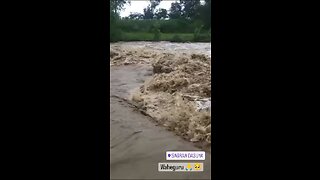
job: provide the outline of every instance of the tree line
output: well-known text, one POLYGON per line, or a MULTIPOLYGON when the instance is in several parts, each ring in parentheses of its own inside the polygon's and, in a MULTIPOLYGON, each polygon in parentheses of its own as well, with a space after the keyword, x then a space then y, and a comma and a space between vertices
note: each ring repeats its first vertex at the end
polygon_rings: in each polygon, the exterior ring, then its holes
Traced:
POLYGON ((120 31, 124 30, 132 32, 141 30, 141 31, 146 32, 145 30, 142 30, 145 26, 145 22, 152 23, 152 26, 147 30, 160 33, 176 33, 177 29, 181 29, 181 34, 187 30, 192 33, 200 33, 205 31, 207 32, 211 31, 211 0, 206 0, 202 4, 200 0, 177 0, 172 2, 169 10, 160 8, 157 8, 162 0, 149 0, 150 4, 145 8, 144 7, 143 13, 131 13, 128 17, 120 18, 119 13, 123 8, 125 4, 130 4, 130 0, 110 0, 110 38, 112 37, 116 39, 120 36, 120 31), (117 36, 117 32, 119 33, 117 36))

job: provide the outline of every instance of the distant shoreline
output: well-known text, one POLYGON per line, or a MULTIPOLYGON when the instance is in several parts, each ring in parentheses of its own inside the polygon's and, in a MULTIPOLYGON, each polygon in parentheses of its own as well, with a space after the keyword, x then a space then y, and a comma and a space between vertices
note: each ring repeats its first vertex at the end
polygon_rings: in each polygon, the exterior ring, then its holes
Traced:
POLYGON ((194 38, 194 34, 192 33, 161 33, 159 39, 160 40, 155 40, 154 37, 154 33, 137 32, 133 32, 127 33, 129 32, 124 32, 123 31, 122 36, 118 41, 114 41, 114 42, 118 42, 123 41, 123 42, 140 41, 159 42, 163 41, 170 42, 179 42, 186 43, 191 42, 189 43, 196 42, 211 42, 211 37, 209 37, 205 34, 200 34, 200 38, 202 35, 202 39, 196 40, 194 38))

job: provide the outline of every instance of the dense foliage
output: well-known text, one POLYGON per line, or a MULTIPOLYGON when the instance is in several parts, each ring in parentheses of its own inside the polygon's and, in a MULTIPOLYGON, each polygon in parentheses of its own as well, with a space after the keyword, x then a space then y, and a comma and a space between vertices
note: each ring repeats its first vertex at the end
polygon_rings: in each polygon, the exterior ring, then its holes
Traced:
POLYGON ((172 41, 210 41, 211 33, 211 0, 206 0, 204 4, 200 4, 200 0, 178 0, 172 3, 169 10, 156 8, 162 0, 150 0, 150 4, 145 8, 143 14, 137 13, 133 13, 124 18, 120 18, 119 13, 126 3, 131 3, 127 0, 110 0, 110 41, 128 40, 132 39, 139 40, 139 35, 142 35, 140 40, 152 40, 156 41, 165 39, 162 38, 172 36, 172 41), (193 35, 193 39, 184 39, 188 33, 193 35), (125 37, 134 35, 136 38, 125 37), (152 34, 154 38, 149 38, 150 34, 152 34))

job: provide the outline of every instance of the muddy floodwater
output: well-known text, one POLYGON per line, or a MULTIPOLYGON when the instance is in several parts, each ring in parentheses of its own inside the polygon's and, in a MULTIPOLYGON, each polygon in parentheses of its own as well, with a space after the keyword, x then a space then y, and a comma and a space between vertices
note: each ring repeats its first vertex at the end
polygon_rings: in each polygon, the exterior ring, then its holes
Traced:
POLYGON ((196 53, 205 54, 211 57, 211 43, 177 43, 167 42, 163 41, 165 42, 123 42, 113 43, 111 44, 111 48, 115 47, 130 48, 142 48, 148 50, 158 51, 169 52, 181 52, 192 53, 192 52, 196 53))
MULTIPOLYGON (((201 148, 194 143, 187 140, 166 128, 151 116, 140 111, 138 105, 132 101, 133 93, 137 91, 147 81, 153 78, 154 72, 152 62, 160 53, 189 53, 204 54, 211 57, 211 43, 180 43, 158 42, 120 42, 111 44, 110 67, 110 120, 111 134, 110 139, 111 179, 211 179, 211 150, 201 148), (198 162, 204 162, 204 172, 158 172, 158 163, 167 162, 166 157, 166 151, 187 151, 206 150, 206 159, 198 162)), ((184 163, 189 161, 180 161, 184 163)))

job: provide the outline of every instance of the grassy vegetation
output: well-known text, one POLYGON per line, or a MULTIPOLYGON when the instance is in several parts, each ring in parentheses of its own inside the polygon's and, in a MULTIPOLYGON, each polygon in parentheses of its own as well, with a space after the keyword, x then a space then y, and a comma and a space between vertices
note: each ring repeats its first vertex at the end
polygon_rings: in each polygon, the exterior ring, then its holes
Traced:
POLYGON ((196 23, 192 23, 185 20, 118 20, 118 35, 121 34, 117 39, 121 41, 160 41, 183 42, 211 42, 211 35, 208 30, 196 31, 198 25, 196 23))
POLYGON ((127 0, 111 0, 114 6, 110 10, 110 42, 123 41, 160 41, 183 42, 211 42, 211 7, 209 6, 212 0, 206 0, 205 5, 196 5, 198 0, 186 1, 173 3, 177 7, 173 9, 173 14, 178 13, 178 17, 174 17, 169 14, 170 18, 169 19, 165 18, 159 19, 154 16, 149 17, 149 13, 145 13, 142 18, 133 18, 129 17, 121 18, 118 13, 122 6, 119 5, 127 3, 127 0), (177 6, 181 7, 186 7, 182 10, 177 6))
POLYGON ((183 42, 211 42, 211 31, 210 27, 205 27, 201 21, 195 20, 193 21, 185 19, 171 19, 167 20, 149 19, 141 19, 137 20, 131 19, 124 19, 118 18, 114 15, 113 19, 111 19, 110 32, 110 42, 123 41, 160 41, 183 42))
MULTIPOLYGON (((194 42, 195 40, 194 34, 192 33, 160 33, 160 35, 159 39, 155 39, 155 33, 141 32, 123 32, 121 37, 120 40, 123 41, 162 41, 181 42, 194 42)), ((195 41, 200 42, 210 42, 210 36, 206 34, 201 34, 198 36, 203 37, 195 41)))
POLYGON ((122 19, 118 21, 118 25, 120 29, 126 32, 152 32, 153 28, 157 28, 163 33, 193 33, 194 29, 197 28, 199 23, 195 23, 189 20, 180 19, 162 20, 153 19, 147 20, 149 19, 143 20, 138 20, 122 19))

